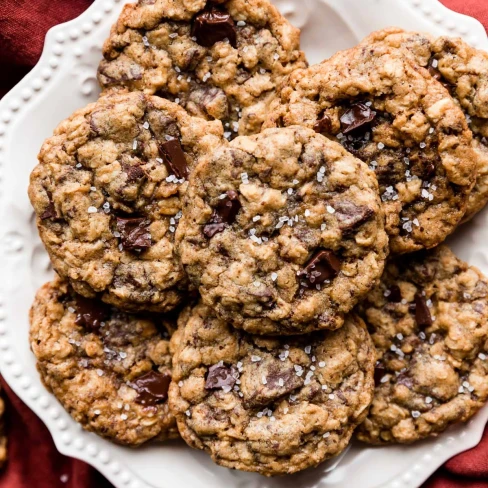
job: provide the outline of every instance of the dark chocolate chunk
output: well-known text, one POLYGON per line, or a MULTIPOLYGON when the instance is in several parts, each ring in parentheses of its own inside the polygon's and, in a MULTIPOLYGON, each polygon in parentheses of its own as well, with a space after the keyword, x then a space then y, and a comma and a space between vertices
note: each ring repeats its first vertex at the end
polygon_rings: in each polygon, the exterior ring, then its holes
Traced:
POLYGON ((323 113, 319 118, 315 124, 314 127, 315 132, 320 133, 328 133, 331 131, 332 127, 332 122, 330 118, 327 114, 323 113))
POLYGON ((281 368, 276 371, 271 370, 271 372, 266 377, 267 382, 265 386, 267 390, 270 390, 271 394, 267 394, 269 399, 289 393, 302 385, 303 381, 300 377, 297 376, 294 368, 284 369, 281 368), (271 395, 275 389, 274 396, 271 395))
POLYGON ((187 161, 179 140, 175 139, 170 140, 159 144, 159 150, 165 165, 169 173, 174 175, 179 179, 183 178, 188 179, 189 171, 187 161))
POLYGON ((371 108, 363 103, 359 102, 354 104, 348 109, 344 112, 340 119, 341 125, 342 130, 344 134, 351 132, 360 127, 373 121, 376 115, 375 111, 371 110, 371 108))
POLYGON ((305 380, 304 375, 301 377, 297 376, 295 369, 292 367, 284 367, 282 362, 276 358, 273 362, 273 360, 255 362, 246 367, 247 385, 243 389, 244 400, 247 407, 254 408, 268 406, 280 398, 290 394, 296 389, 303 385, 305 380), (252 382, 253 387, 249 387, 249 382, 252 382), (263 385, 263 378, 267 381, 263 385))
POLYGON ((83 327, 91 332, 96 332, 100 327, 102 322, 107 319, 108 313, 107 307, 100 301, 96 299, 91 299, 78 295, 75 297, 76 306, 75 304, 76 316, 75 323, 83 327))
POLYGON ((241 207, 241 204, 239 200, 239 196, 237 192, 231 190, 225 193, 227 196, 219 201, 216 208, 216 212, 219 217, 221 222, 228 224, 232 224, 235 220, 238 213, 241 207))
POLYGON ((121 243, 124 250, 141 250, 151 247, 152 243, 151 235, 149 229, 150 222, 143 218, 123 218, 117 217, 117 229, 120 234, 121 243))
POLYGON ((223 232, 226 227, 227 226, 223 223, 209 223, 204 226, 203 232, 206 237, 210 239, 211 238, 215 235, 221 232, 223 232))
POLYGON ((126 164, 122 166, 124 171, 127 175, 127 181, 129 182, 133 182, 138 180, 144 177, 145 173, 143 169, 139 166, 135 166, 127 164, 126 164))
POLYGON ((339 226, 342 231, 351 231, 358 227, 368 220, 375 213, 372 209, 363 205, 357 205, 347 200, 345 201, 340 201, 333 204, 336 211, 336 216, 339 222, 339 226))
POLYGON ((189 101, 194 103, 203 111, 207 114, 210 119, 216 118, 221 119, 229 117, 229 104, 226 93, 220 88, 204 85, 194 90, 190 93, 189 101))
POLYGON ((168 372, 163 374, 153 371, 149 371, 149 372, 137 378, 128 385, 138 392, 138 397, 136 398, 136 402, 143 405, 153 406, 159 403, 162 403, 166 401, 168 397, 168 392, 172 377, 168 372))
POLYGON ((211 238, 216 234, 222 232, 226 227, 234 222, 238 213, 241 208, 241 204, 239 200, 239 196, 237 192, 231 190, 226 193, 226 197, 220 200, 214 210, 210 220, 204 227, 203 232, 207 238, 211 238))
POLYGON ((52 197, 52 192, 46 189, 46 193, 49 200, 49 202, 43 213, 40 215, 40 219, 43 220, 52 219, 56 219, 57 217, 56 209, 55 208, 52 197))
POLYGON ((333 252, 328 250, 318 250, 311 258, 306 266, 299 274, 299 276, 304 276, 311 285, 321 284, 327 280, 335 278, 341 270, 342 263, 333 252))
POLYGON ((210 367, 206 378, 205 389, 209 390, 213 390, 218 389, 225 387, 233 388, 236 382, 235 373, 234 369, 223 364, 219 363, 210 367))
POLYGON ((432 326, 433 323, 429 308, 424 297, 420 293, 416 293, 414 299, 415 297, 415 318, 418 326, 424 328, 432 326))
POLYGON ((42 214, 40 215, 40 219, 43 220, 51 219, 55 219, 57 216, 54 204, 51 200, 48 205, 42 214))
POLYGON ((396 285, 392 285, 389 289, 390 292, 388 296, 386 297, 389 302, 395 303, 399 303, 402 301, 402 297, 400 288, 396 285))
POLYGON ((376 386, 380 384, 381 384, 381 379, 385 376, 386 372, 386 368, 385 367, 382 363, 378 362, 377 363, 374 370, 374 381, 376 386))
POLYGON ((206 47, 212 47, 214 44, 227 38, 232 46, 235 48, 237 47, 237 38, 235 25, 233 20, 227 12, 212 6, 211 8, 200 13, 194 19, 192 27, 191 35, 196 38, 196 42, 200 45, 206 47))

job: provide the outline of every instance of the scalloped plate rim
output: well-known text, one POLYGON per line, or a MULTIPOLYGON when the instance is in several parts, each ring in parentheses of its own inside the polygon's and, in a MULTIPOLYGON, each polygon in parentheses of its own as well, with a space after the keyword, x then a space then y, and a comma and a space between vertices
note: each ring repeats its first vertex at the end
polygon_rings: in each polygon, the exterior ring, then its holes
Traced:
MULTIPOLYGON (((11 388, 36 414, 46 426, 50 432, 57 448, 61 453, 84 461, 96 468, 117 487, 126 487, 130 483, 131 488, 152 486, 133 473, 134 479, 129 478, 127 482, 119 475, 125 471, 123 466, 116 472, 112 472, 104 462, 86 449, 81 450, 72 444, 65 444, 62 440, 62 434, 60 428, 55 426, 55 420, 66 417, 64 410, 60 409, 59 415, 54 420, 41 406, 38 401, 27 396, 12 370, 0 356, 0 371, 11 388)), ((91 6, 76 18, 65 23, 54 26, 47 32, 41 57, 36 65, 19 83, 0 100, 0 129, 2 115, 17 94, 22 99, 22 89, 26 88, 30 80, 34 79, 48 63, 49 50, 54 43, 56 34, 65 31, 72 26, 81 27, 83 22, 92 14, 100 10, 104 11, 103 4, 108 5, 112 8, 118 8, 118 4, 126 2, 121 0, 95 0, 91 6)), ((404 486, 417 486, 424 481, 441 465, 452 456, 476 446, 482 437, 484 424, 488 421, 488 405, 471 421, 481 424, 478 429, 459 441, 456 445, 444 450, 442 454, 430 468, 417 477, 415 485, 404 486)), ((446 15, 453 18, 463 18, 478 35, 486 36, 485 30, 481 23, 474 18, 454 12, 435 0, 405 0, 411 8, 430 5, 433 10, 439 9, 446 15)), ((93 439, 93 443, 87 445, 102 445, 101 451, 119 448, 92 434, 83 433, 93 439)), ((342 0, 320 0, 332 8, 341 11, 336 2, 342 0)), ((390 480, 376 487, 390 487, 397 486, 390 480)), ((51 84, 61 70, 57 68, 50 80, 51 84)), ((4 182, 2 178, 0 185, 0 200, 4 198, 1 188, 4 182)), ((5 133, 0 130, 0 139, 9 131, 4 124, 5 133)), ((8 325, 3 332, 0 337, 8 336, 8 325)), ((485 48, 488 48, 488 40, 481 38, 485 48)), ((30 97, 41 96, 44 89, 40 91, 30 97)), ((97 26, 103 23, 102 19, 97 22, 91 21, 97 26)), ((19 113, 22 109, 11 110, 14 114, 19 113)), ((68 416, 68 422, 75 422, 68 416)), ((404 0, 391 0, 399 3, 404 0)), ((449 435, 448 433, 438 439, 440 439, 449 435)), ((4 259, 2 251, 0 259, 4 259)), ((50 395, 51 400, 55 398, 50 395)), ((0 325, 2 319, 0 315, 0 325)))

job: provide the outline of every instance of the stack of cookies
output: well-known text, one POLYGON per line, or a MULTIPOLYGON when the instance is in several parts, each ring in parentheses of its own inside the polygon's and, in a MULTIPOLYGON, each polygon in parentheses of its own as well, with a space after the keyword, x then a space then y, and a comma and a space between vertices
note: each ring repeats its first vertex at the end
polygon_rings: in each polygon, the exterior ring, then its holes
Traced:
POLYGON ((488 200, 488 56, 457 39, 439 38, 392 29, 374 33, 357 46, 309 68, 299 46, 299 31, 291 26, 267 0, 144 0, 125 6, 106 43, 98 74, 103 90, 99 100, 64 120, 42 147, 29 190, 41 236, 58 276, 39 291, 31 311, 31 344, 43 382, 78 423, 88 430, 127 446, 180 437, 192 447, 206 451, 220 465, 270 476, 298 472, 341 453, 355 436, 369 444, 409 443, 441 432, 454 423, 469 420, 488 398, 488 283, 478 270, 462 262, 442 242, 464 221, 476 214, 488 200))

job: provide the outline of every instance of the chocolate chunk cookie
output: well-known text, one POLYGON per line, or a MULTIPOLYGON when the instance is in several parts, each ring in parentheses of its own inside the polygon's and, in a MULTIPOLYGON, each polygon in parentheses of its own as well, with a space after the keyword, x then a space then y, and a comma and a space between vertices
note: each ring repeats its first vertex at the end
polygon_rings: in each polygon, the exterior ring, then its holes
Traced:
POLYGON ((374 347, 362 321, 353 315, 348 316, 343 327, 337 331, 325 331, 306 336, 283 338, 266 338, 237 331, 213 315, 211 308, 199 303, 194 309, 187 308, 180 317, 178 330, 173 337, 171 345, 175 348, 173 382, 170 388, 170 405, 176 417, 181 436, 192 447, 207 451, 215 462, 225 467, 256 472, 269 476, 296 472, 318 464, 340 453, 348 444, 353 430, 364 417, 372 398, 373 387, 374 347))
POLYGON ((407 50, 414 58, 417 63, 424 67, 449 90, 451 94, 460 104, 466 115, 468 123, 474 134, 473 142, 478 161, 478 175, 475 186, 469 197, 468 204, 464 220, 469 220, 485 206, 488 201, 488 82, 488 53, 471 47, 459 38, 440 37, 436 39, 425 34, 409 32, 394 28, 372 33, 362 44, 385 43, 394 48, 407 50))
POLYGON ((59 125, 53 136, 44 143, 39 156, 39 165, 32 171, 29 195, 36 213, 40 235, 50 255, 54 267, 61 276, 68 279, 76 292, 90 298, 99 293, 103 301, 129 311, 167 311, 175 307, 187 294, 187 281, 182 267, 174 253, 174 235, 180 215, 181 197, 185 182, 199 155, 211 150, 224 140, 220 123, 189 116, 182 108, 166 100, 137 93, 108 95, 76 113, 59 125))
POLYGON ((205 303, 215 309, 220 317, 250 333, 278 335, 299 334, 321 329, 336 329, 342 325, 344 316, 371 288, 381 275, 388 246, 376 179, 372 170, 337 144, 307 128, 295 127, 267 130, 255 136, 242 136, 223 146, 199 164, 191 178, 177 235, 177 244, 181 259, 194 285, 198 287, 205 303))
POLYGON ((124 87, 162 96, 182 105, 192 114, 211 120, 218 119, 224 123, 226 137, 230 139, 239 134, 258 133, 267 112, 268 103, 278 85, 293 69, 306 66, 305 56, 299 49, 299 30, 290 25, 267 0, 197 0, 190 2, 183 0, 155 0, 126 5, 104 46, 104 58, 99 67, 99 81, 104 89, 124 87))
POLYGON ((466 421, 480 409, 488 398, 488 285, 485 277, 476 269, 459 260, 445 245, 433 250, 420 252, 407 257, 398 258, 388 264, 381 282, 357 310, 365 320, 376 347, 378 359, 375 374, 376 386, 374 399, 368 416, 357 432, 359 439, 372 444, 409 443, 441 432, 454 423, 466 421))
POLYGON ((375 170, 386 215, 386 228, 390 238, 390 247, 393 253, 404 253, 436 246, 452 232, 463 217, 468 203, 468 199, 476 178, 477 156, 472 146, 472 135, 462 111, 440 82, 401 51, 382 43, 356 47, 339 53, 321 64, 291 74, 274 106, 266 126, 286 126, 299 124, 314 128, 319 132, 333 135, 347 149, 375 170))
POLYGON ((30 338, 31 347, 37 359, 37 366, 43 382, 75 420, 87 429, 122 445, 137 446, 150 440, 163 440, 177 437, 175 420, 168 407, 168 390, 171 379, 171 355, 169 349, 169 338, 164 317, 128 315, 97 300, 88 299, 74 293, 66 282, 58 278, 43 286, 38 292, 30 314, 31 323, 30 338))

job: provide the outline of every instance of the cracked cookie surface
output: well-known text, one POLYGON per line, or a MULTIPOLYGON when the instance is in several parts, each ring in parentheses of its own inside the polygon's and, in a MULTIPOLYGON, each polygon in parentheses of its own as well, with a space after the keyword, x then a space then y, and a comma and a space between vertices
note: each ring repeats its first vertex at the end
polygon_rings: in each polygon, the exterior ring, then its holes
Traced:
POLYGON ((373 386, 374 347, 362 321, 353 315, 348 316, 343 327, 336 331, 324 331, 307 336, 274 338, 255 336, 234 329, 213 315, 210 308, 200 303, 194 307, 185 309, 178 320, 178 329, 172 340, 172 347, 175 352, 173 382, 170 388, 170 405, 176 417, 181 435, 190 446, 207 451, 216 463, 226 467, 255 472, 269 476, 296 472, 318 464, 342 452, 348 444, 354 428, 363 419, 372 398, 373 386))
POLYGON ((171 373, 172 358, 170 352, 168 329, 172 331, 174 321, 159 315, 134 316, 110 307, 97 300, 87 299, 75 294, 66 282, 56 278, 53 282, 45 284, 38 292, 30 314, 30 343, 37 360, 37 367, 43 382, 75 420, 87 430, 96 433, 117 443, 134 447, 151 440, 164 440, 178 437, 174 416, 170 413, 167 399, 171 373))
POLYGON ((258 135, 239 137, 201 161, 191 178, 176 239, 179 255, 192 282, 199 290, 205 303, 215 309, 219 316, 250 333, 280 335, 300 334, 320 329, 336 329, 342 325, 344 316, 371 288, 382 273, 388 245, 376 179, 373 172, 362 162, 348 153, 338 144, 303 126, 267 130, 258 135))
POLYGON ((155 0, 126 5, 104 46, 104 60, 100 63, 98 78, 103 88, 108 89, 122 87, 162 96, 180 104, 192 114, 212 120, 223 120, 227 139, 239 134, 258 133, 265 117, 269 101, 278 85, 293 69, 306 66, 305 56, 299 49, 299 30, 293 27, 268 0, 237 0, 208 2, 201 0, 190 2, 183 0, 155 0))
POLYGON ((466 115, 467 120, 474 136, 473 142, 478 162, 478 174, 475 185, 470 195, 464 220, 468 220, 485 207, 488 200, 488 71, 488 53, 471 47, 460 38, 441 37, 436 38, 423 34, 393 28, 373 33, 364 40, 364 44, 378 43, 383 42, 394 48, 405 49, 411 54, 419 65, 428 69, 431 74, 442 83, 459 103, 466 115))
POLYGON ((328 60, 304 70, 297 70, 290 75, 273 107, 265 127, 304 125, 335 138, 347 149, 375 170, 386 216, 386 230, 389 235, 391 252, 399 254, 434 247, 445 240, 463 218, 478 167, 476 153, 472 146, 472 135, 463 112, 441 83, 401 51, 382 43, 370 45, 360 45, 355 48, 338 53, 328 60))
POLYGON ((377 350, 378 361, 375 372, 376 387, 373 402, 367 417, 356 433, 359 439, 372 444, 409 443, 442 432, 452 424, 468 420, 482 407, 488 398, 488 283, 478 270, 461 261, 444 245, 430 251, 424 251, 394 260, 388 264, 381 282, 358 308, 359 315, 364 318, 377 350))
POLYGON ((186 186, 185 182, 200 154, 212 150, 223 141, 221 124, 190 116, 180 107, 166 100, 137 93, 108 95, 74 114, 60 125, 42 147, 38 165, 31 174, 29 195, 36 214, 40 236, 49 253, 55 270, 70 281, 76 292, 90 298, 99 294, 104 301, 129 311, 167 311, 176 307, 188 293, 186 276, 174 250, 174 235, 181 212, 181 196, 186 186))

